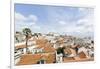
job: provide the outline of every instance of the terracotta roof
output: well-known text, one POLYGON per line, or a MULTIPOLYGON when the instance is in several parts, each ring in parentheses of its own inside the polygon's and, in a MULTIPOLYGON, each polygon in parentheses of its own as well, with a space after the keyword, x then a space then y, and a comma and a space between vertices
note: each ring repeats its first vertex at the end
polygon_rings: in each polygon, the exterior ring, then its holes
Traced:
POLYGON ((42 46, 38 46, 33 49, 40 49, 44 47, 42 46))
POLYGON ((21 56, 21 60, 20 61, 17 65, 25 65, 36 64, 38 61, 39 60, 41 59, 41 54, 33 54, 35 55, 31 54, 26 54, 21 56))
POLYGON ((37 64, 38 61, 42 59, 43 59, 47 62, 45 63, 51 63, 55 62, 55 54, 47 54, 49 55, 41 54, 33 54, 35 55, 31 54, 26 54, 21 56, 21 60, 20 61, 17 65, 24 65, 37 64))
POLYGON ((76 51, 74 49, 70 48, 66 48, 65 50, 64 48, 64 52, 70 54, 76 54, 76 51))
POLYGON ((36 44, 39 46, 35 48, 40 48, 38 49, 43 48, 44 52, 54 52, 55 50, 52 46, 51 42, 50 44, 46 39, 38 39, 36 42, 36 44))
POLYGON ((49 46, 46 46, 43 48, 44 52, 55 52, 55 49, 53 47, 49 46))
POLYGON ((24 48, 26 48, 26 45, 24 44, 16 46, 15 45, 15 49, 24 48))
POLYGON ((71 60, 75 60, 74 57, 64 57, 63 60, 65 62, 67 62, 71 60))
POLYGON ((79 57, 72 57, 68 58, 64 58, 64 61, 62 62, 75 62, 88 61, 93 61, 95 59, 93 58, 84 58, 80 59, 79 57))
MULTIPOLYGON (((24 48, 26 48, 26 46, 27 45, 23 44, 21 45, 15 46, 15 49, 24 48)), ((27 46, 27 47, 31 47, 32 46, 27 46)))
POLYGON ((72 54, 71 50, 69 48, 65 48, 67 49, 64 49, 65 54, 72 54))
POLYGON ((36 44, 41 46, 45 45, 48 41, 45 39, 37 39, 36 42, 36 44))
POLYGON ((83 59, 81 58, 86 58, 86 56, 84 52, 80 52, 79 55, 80 58, 83 59))
POLYGON ((45 55, 46 63, 52 63, 56 61, 56 55, 54 54, 50 54, 46 56, 45 55))

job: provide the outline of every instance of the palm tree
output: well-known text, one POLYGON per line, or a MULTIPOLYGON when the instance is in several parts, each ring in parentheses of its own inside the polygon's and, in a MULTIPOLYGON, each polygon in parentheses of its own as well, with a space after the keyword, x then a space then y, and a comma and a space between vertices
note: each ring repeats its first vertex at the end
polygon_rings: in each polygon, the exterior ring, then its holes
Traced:
POLYGON ((23 31, 24 36, 25 34, 26 44, 26 54, 28 51, 28 44, 27 46, 29 37, 30 33, 31 35, 31 30, 28 28, 24 28, 23 31))

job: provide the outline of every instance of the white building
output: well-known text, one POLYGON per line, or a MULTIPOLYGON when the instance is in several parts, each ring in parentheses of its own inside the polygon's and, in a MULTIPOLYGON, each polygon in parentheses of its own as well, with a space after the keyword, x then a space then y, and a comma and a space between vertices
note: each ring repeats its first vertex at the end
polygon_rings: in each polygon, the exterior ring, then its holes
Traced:
POLYGON ((58 54, 57 55, 57 50, 56 52, 56 62, 58 63, 62 63, 63 61, 63 54, 62 53, 58 54))

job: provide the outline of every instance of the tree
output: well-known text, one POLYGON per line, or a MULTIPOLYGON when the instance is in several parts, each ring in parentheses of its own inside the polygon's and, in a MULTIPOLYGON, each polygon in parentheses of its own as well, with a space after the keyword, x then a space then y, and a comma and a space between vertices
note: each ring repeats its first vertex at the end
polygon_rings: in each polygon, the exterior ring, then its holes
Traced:
POLYGON ((26 41, 26 54, 28 51, 28 44, 27 46, 28 42, 28 39, 30 38, 28 38, 31 33, 31 30, 28 28, 24 28, 23 30, 23 34, 24 34, 26 38, 25 37, 26 41))
POLYGON ((34 36, 38 37, 38 34, 36 33, 34 33, 34 36))
POLYGON ((64 56, 64 51, 65 47, 61 47, 63 48, 59 47, 57 50, 57 54, 58 54, 62 53, 64 56))

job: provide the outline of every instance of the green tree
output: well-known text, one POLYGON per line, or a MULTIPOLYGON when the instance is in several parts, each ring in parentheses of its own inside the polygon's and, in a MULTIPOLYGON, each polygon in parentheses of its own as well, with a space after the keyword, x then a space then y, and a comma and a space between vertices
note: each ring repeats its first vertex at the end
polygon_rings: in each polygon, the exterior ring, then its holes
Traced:
POLYGON ((62 53, 64 56, 64 51, 65 47, 61 47, 63 48, 59 47, 57 50, 57 54, 58 54, 62 53))
POLYGON ((23 34, 24 34, 26 38, 25 37, 26 41, 26 54, 28 51, 28 43, 29 35, 31 34, 31 30, 28 28, 24 28, 23 30, 23 34))

